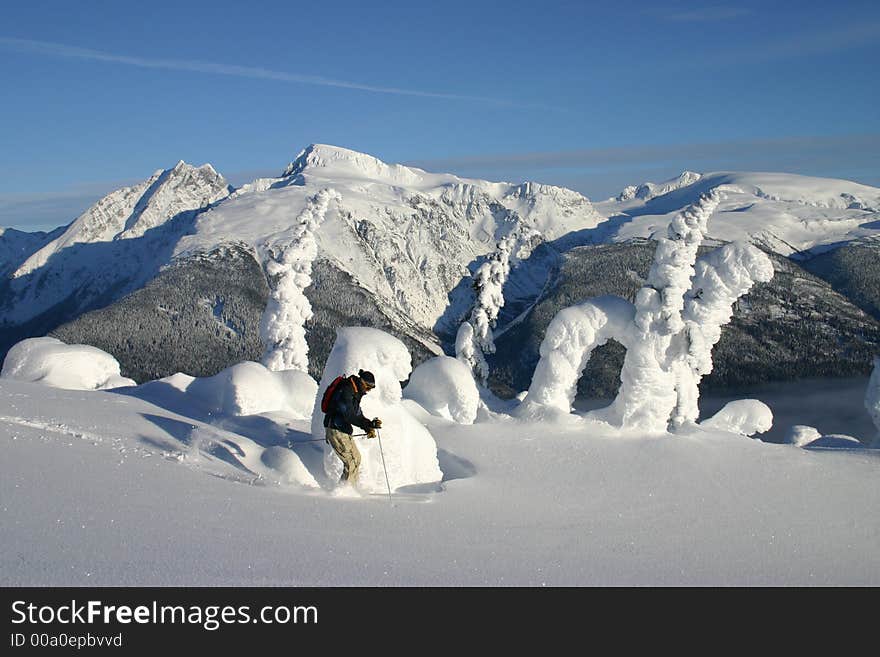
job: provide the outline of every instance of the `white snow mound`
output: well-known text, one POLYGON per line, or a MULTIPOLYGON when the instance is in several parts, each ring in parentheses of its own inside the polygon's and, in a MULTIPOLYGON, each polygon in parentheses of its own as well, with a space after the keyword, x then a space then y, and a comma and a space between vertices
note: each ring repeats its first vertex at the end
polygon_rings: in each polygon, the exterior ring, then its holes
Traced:
MULTIPOLYGON (((383 424, 380 434, 382 452, 378 441, 357 436, 355 441, 362 457, 359 475, 358 488, 364 492, 386 492, 385 465, 391 490, 408 485, 434 483, 443 479, 439 466, 436 444, 432 435, 403 405, 400 382, 408 378, 412 370, 411 357, 406 347, 400 340, 380 330, 363 327, 350 327, 337 329, 337 338, 326 364, 314 403, 312 418, 312 434, 315 439, 324 439, 323 414, 320 409, 320 396, 335 377, 356 374, 361 369, 373 372, 376 380, 376 388, 365 396, 361 403, 361 409, 366 418, 380 417, 383 424)), ((327 475, 333 480, 339 479, 342 471, 342 463, 331 447, 325 445, 324 465, 327 475)), ((354 433, 362 433, 356 427, 354 433)))
POLYGON ((278 446, 271 446, 262 451, 260 458, 263 465, 273 472, 281 483, 292 484, 298 484, 310 488, 319 488, 319 486, 298 455, 292 450, 278 446))
POLYGON ((271 371, 260 363, 246 361, 228 368, 211 377, 194 379, 186 388, 186 393, 197 400, 210 412, 228 415, 250 415, 269 412, 284 412, 302 420, 308 418, 317 392, 317 384, 308 374, 294 370, 271 371))
POLYGON ((106 389, 136 385, 135 381, 121 376, 119 363, 113 356, 93 346, 80 344, 68 345, 53 337, 38 337, 23 340, 10 349, 5 359, 0 377, 39 383, 59 388, 82 390, 106 389))
POLYGON ((789 429, 785 437, 785 443, 793 445, 798 447, 802 447, 812 442, 821 438, 822 434, 814 427, 806 425, 792 425, 789 429))
POLYGON ((439 356, 423 363, 414 370, 406 387, 402 392, 405 398, 415 401, 431 414, 450 419, 461 424, 474 424, 480 400, 479 392, 470 370, 458 359, 447 356, 439 356))
POLYGON ((864 447, 861 442, 855 437, 844 434, 827 434, 816 440, 811 442, 803 446, 809 448, 816 448, 853 449, 858 449, 864 447))
POLYGON ((730 402, 710 418, 698 424, 704 428, 730 432, 748 436, 765 432, 772 428, 773 416, 771 409, 763 402, 753 399, 744 399, 730 402))

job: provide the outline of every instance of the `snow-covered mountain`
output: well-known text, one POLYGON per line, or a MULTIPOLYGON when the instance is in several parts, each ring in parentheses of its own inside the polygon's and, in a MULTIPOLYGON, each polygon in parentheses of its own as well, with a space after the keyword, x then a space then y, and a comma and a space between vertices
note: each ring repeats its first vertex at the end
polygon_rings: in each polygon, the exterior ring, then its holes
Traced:
POLYGON ((636 188, 627 187, 617 198, 596 204, 597 209, 608 219, 601 241, 624 241, 637 237, 650 237, 667 226, 672 215, 698 198, 700 194, 714 188, 724 192, 725 197, 709 224, 710 237, 723 241, 746 240, 786 256, 808 257, 842 243, 880 236, 880 189, 848 181, 778 173, 736 172, 716 172, 701 174, 685 172, 677 178, 658 184, 646 183, 636 188))
MULTIPOLYGON (((685 173, 671 180, 628 188, 618 197, 595 205, 575 191, 543 184, 487 182, 386 163, 372 156, 338 147, 316 144, 305 149, 275 178, 263 178, 233 190, 209 164, 196 168, 182 162, 136 185, 111 193, 67 226, 48 234, 7 233, 0 236, 0 268, 12 275, 0 287, 1 331, 5 349, 23 337, 53 331, 65 340, 88 342, 116 355, 128 376, 141 380, 184 370, 204 377, 240 359, 260 360, 259 323, 276 284, 273 266, 292 247, 308 254, 310 274, 298 280, 314 314, 305 324, 312 373, 319 375, 338 326, 359 325, 379 327, 402 338, 418 360, 452 346, 459 323, 470 314, 475 298, 471 274, 503 244, 514 244, 498 330, 520 323, 536 308, 528 324, 538 335, 547 325, 546 308, 573 301, 562 295, 549 305, 541 304, 567 276, 558 275, 578 247, 615 244, 644 250, 644 240, 665 229, 671 216, 714 187, 726 195, 709 223, 709 237, 717 241, 746 239, 781 256, 806 262, 817 254, 841 244, 870 244, 880 232, 880 189, 845 181, 766 173, 685 173)), ((855 318, 846 332, 861 331, 864 350, 872 350, 872 321, 843 298, 822 302, 855 318)), ((639 276, 609 267, 586 270, 616 289, 615 276, 639 276)), ((835 280, 833 288, 846 295, 848 280, 835 280)), ((825 295, 828 288, 812 285, 811 294, 825 295)), ((594 288, 596 281, 584 280, 584 288, 594 288)))
POLYGON ((197 168, 180 161, 174 168, 158 171, 142 183, 115 191, 100 200, 70 224, 47 235, 29 255, 2 267, 12 273, 0 288, 0 307, 4 311, 0 327, 7 347, 23 334, 40 334, 97 306, 104 306, 147 283, 161 268, 169 263, 173 247, 182 235, 190 230, 195 216, 229 194, 230 186, 209 164, 197 168))
POLYGON ((182 214, 204 208, 226 197, 233 190, 209 163, 197 168, 180 160, 172 169, 156 171, 150 178, 136 185, 112 192, 97 202, 71 223, 64 232, 31 255, 13 274, 13 278, 20 278, 45 265, 53 255, 77 243, 93 243, 140 237, 150 229, 157 227, 182 214))
MULTIPOLYGON (((518 230, 529 235, 526 251, 538 242, 595 227, 602 219, 587 199, 573 191, 548 185, 499 183, 465 179, 382 162, 372 156, 333 146, 313 145, 303 150, 278 178, 257 180, 231 193, 224 180, 208 164, 197 169, 182 163, 135 186, 109 194, 17 267, 3 294, 4 321, 11 340, 22 336, 11 329, 24 325, 42 333, 91 309, 103 307, 140 288, 166 268, 200 261, 211 254, 228 253, 230 245, 248 250, 260 266, 289 243, 310 200, 322 190, 335 189, 336 199, 318 219, 316 270, 326 274, 315 279, 313 297, 328 294, 340 299, 339 286, 368 295, 362 309, 375 316, 373 324, 389 326, 422 344, 422 350, 437 353, 441 347, 434 331, 453 333, 461 316, 469 310, 471 289, 461 285, 482 257, 494 250, 498 241, 518 230)), ((216 308, 215 296, 206 291, 205 308, 216 308)))
POLYGON ((64 226, 49 232, 28 232, 10 228, 0 228, 0 276, 5 277, 18 268, 20 264, 29 258, 46 244, 54 240, 64 232, 64 226))
MULTIPOLYGON (((359 284, 392 310, 407 317, 419 326, 432 331, 450 307, 449 293, 470 273, 467 267, 495 249, 497 242, 524 225, 536 232, 536 240, 553 240, 571 232, 594 227, 603 219, 584 196, 563 188, 531 183, 515 184, 466 179, 446 174, 432 174, 416 168, 386 164, 371 156, 332 146, 311 145, 294 160, 279 179, 259 181, 236 192, 230 199, 199 219, 194 233, 183 238, 176 248, 176 257, 212 250, 219 242, 242 241, 262 252, 285 240, 286 233, 314 194, 323 189, 334 189, 342 198, 330 205, 317 233, 318 255, 352 276, 359 284)), ((467 301, 451 299, 465 313, 467 301)))

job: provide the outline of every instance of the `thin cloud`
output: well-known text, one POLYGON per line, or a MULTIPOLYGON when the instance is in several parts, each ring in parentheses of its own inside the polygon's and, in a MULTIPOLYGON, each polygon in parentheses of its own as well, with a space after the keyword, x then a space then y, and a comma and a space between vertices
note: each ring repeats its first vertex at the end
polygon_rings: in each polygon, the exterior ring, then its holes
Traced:
POLYGON ((799 56, 805 54, 819 54, 867 45, 877 45, 880 38, 880 22, 875 21, 829 30, 827 32, 798 35, 789 39, 782 39, 766 47, 763 52, 756 53, 756 56, 782 57, 799 56))
POLYGON ((821 32, 812 32, 786 36, 775 37, 772 41, 752 44, 747 48, 736 48, 707 55, 691 62, 682 64, 682 68, 703 68, 707 66, 733 64, 740 65, 826 54, 843 50, 871 46, 876 47, 880 40, 880 22, 875 21, 828 29, 821 32))
POLYGON ((122 55, 50 42, 4 37, 0 37, 0 46, 11 50, 49 56, 115 63, 144 68, 182 71, 277 81, 339 88, 386 94, 450 100, 478 102, 502 105, 516 105, 511 101, 486 97, 399 88, 366 84, 317 76, 270 70, 265 68, 214 63, 196 60, 156 59, 122 55))
POLYGON ((480 169, 488 170, 524 166, 534 169, 564 169, 638 165, 684 159, 700 162, 712 160, 725 160, 736 162, 746 159, 754 161, 764 158, 778 160, 782 158, 794 159, 809 157, 823 161, 837 160, 844 156, 880 164, 876 155, 880 147, 880 134, 838 136, 810 136, 703 143, 647 145, 545 152, 528 152, 416 160, 409 164, 433 170, 480 169))
POLYGON ((683 11, 671 12, 662 16, 667 20, 678 22, 715 22, 736 19, 753 13, 750 9, 742 8, 719 6, 715 6, 683 11))
POLYGON ((138 180, 117 180, 113 181, 75 183, 58 190, 45 192, 15 193, 0 193, 0 227, 9 227, 27 231, 41 230, 47 231, 69 223, 106 194, 118 189, 135 184, 138 180))

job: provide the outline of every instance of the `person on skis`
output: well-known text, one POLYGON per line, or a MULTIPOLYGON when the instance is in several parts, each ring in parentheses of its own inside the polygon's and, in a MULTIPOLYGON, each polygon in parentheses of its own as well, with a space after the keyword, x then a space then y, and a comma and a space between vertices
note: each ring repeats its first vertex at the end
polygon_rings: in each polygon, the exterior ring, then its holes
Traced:
POLYGON ((353 425, 360 427, 366 432, 368 438, 376 438, 376 430, 383 425, 378 417, 371 420, 364 417, 360 408, 361 398, 376 386, 374 376, 370 371, 359 370, 357 375, 353 375, 346 378, 339 377, 331 385, 336 387, 332 391, 327 402, 324 423, 326 440, 332 447, 343 463, 341 482, 356 485, 361 458, 360 453, 353 439, 353 425))

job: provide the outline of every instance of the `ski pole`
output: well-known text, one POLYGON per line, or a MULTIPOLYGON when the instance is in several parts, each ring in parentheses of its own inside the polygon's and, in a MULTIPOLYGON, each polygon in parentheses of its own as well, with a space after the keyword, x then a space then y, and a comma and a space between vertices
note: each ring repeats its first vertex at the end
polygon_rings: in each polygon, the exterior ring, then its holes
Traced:
POLYGON ((378 429, 376 429, 377 438, 379 443, 380 453, 382 460, 386 481, 386 485, 388 490, 388 494, 389 502, 391 502, 391 493, 390 484, 387 472, 387 468, 385 462, 380 433, 378 429))

